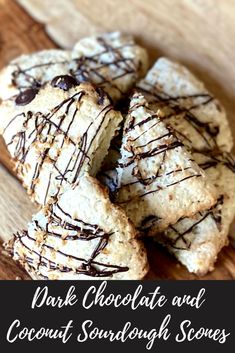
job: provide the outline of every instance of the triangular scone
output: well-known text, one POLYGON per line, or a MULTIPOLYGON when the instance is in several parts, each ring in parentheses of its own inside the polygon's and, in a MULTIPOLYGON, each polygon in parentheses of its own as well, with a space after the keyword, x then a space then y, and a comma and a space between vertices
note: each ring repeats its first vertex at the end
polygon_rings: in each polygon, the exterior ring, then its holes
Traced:
POLYGON ((85 38, 79 41, 75 46, 72 53, 72 58, 75 60, 71 62, 71 71, 78 81, 88 80, 89 81, 94 82, 100 86, 115 100, 120 99, 136 82, 140 78, 145 74, 148 68, 148 56, 145 49, 135 44, 132 36, 119 33, 121 32, 112 32, 97 36, 85 38))
POLYGON ((114 101, 120 99, 136 82, 140 78, 146 73, 148 66, 148 58, 146 50, 135 43, 133 37, 117 32, 113 32, 97 36, 85 38, 81 40, 77 43, 72 51, 58 50, 54 49, 50 50, 45 50, 31 54, 20 56, 10 62, 10 64, 0 72, 0 98, 7 99, 29 88, 39 89, 58 75, 72 75, 79 82, 89 81, 102 87, 110 96, 114 101))
POLYGON ((222 152, 215 154, 194 154, 194 158, 205 171, 210 181, 216 186, 219 196, 216 205, 207 211, 200 212, 192 218, 183 218, 174 225, 169 227, 163 234, 156 237, 156 240, 165 245, 189 271, 202 275, 213 269, 218 254, 222 247, 227 244, 229 228, 235 214, 235 161, 231 154, 222 152))
POLYGON ((133 222, 140 230, 144 230, 150 235, 155 235, 155 233, 166 229, 170 224, 174 224, 178 219, 184 216, 191 216, 197 212, 211 207, 216 201, 214 188, 209 184, 204 172, 192 159, 192 157, 170 129, 160 120, 161 111, 153 111, 148 108, 146 101, 141 93, 135 93, 131 99, 129 112, 126 118, 121 151, 122 156, 118 168, 118 187, 117 202, 123 207, 127 214, 133 222))
POLYGON ((193 151, 193 158, 206 173, 209 179, 215 186, 218 192, 218 199, 216 205, 208 210, 197 214, 192 218, 184 217, 168 229, 161 235, 156 236, 156 239, 166 245, 170 251, 174 253, 179 261, 186 265, 189 271, 200 274, 204 274, 213 268, 214 263, 221 248, 226 244, 230 225, 234 217, 235 212, 234 193, 235 182, 233 157, 225 152, 230 152, 233 145, 231 130, 229 126, 224 108, 206 89, 203 84, 185 67, 166 58, 160 58, 148 73, 144 79, 139 82, 138 86, 147 97, 150 107, 156 109, 161 107, 164 122, 173 128, 179 139, 193 151))
POLYGON ((233 145, 232 136, 226 116, 225 110, 217 100, 208 92, 203 83, 196 78, 187 68, 166 58, 160 58, 149 71, 144 79, 139 82, 137 86, 143 91, 151 107, 164 107, 165 111, 165 122, 174 128, 179 138, 186 144, 198 150, 210 150, 218 147, 224 151, 230 152, 233 145))
POLYGON ((61 196, 58 201, 51 205, 45 207, 34 217, 27 230, 17 234, 5 245, 15 260, 19 261, 34 279, 69 279, 73 280, 84 279, 140 279, 144 277, 148 270, 146 251, 141 241, 137 240, 135 229, 126 216, 123 210, 111 203, 106 191, 97 180, 85 174, 78 180, 77 185, 72 187, 61 196))
POLYGON ((122 119, 121 114, 113 109, 109 99, 101 89, 97 89, 89 83, 76 84, 71 76, 62 76, 53 80, 38 92, 31 89, 19 95, 13 100, 6 100, 0 107, 0 129, 10 152, 16 163, 16 170, 18 175, 22 180, 28 192, 36 202, 42 205, 46 204, 51 197, 55 197, 59 192, 63 192, 67 185, 75 182, 84 171, 89 171, 90 174, 95 175, 99 169, 102 161, 107 153, 111 140, 122 119))

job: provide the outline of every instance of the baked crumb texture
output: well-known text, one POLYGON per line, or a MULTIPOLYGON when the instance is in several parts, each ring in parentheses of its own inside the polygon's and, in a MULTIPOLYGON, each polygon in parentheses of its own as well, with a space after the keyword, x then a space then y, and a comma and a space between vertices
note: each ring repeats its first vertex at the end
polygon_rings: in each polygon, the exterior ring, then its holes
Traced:
POLYGON ((73 184, 86 170, 92 175, 96 174, 100 167, 102 161, 108 151, 110 142, 122 120, 122 115, 113 109, 109 99, 102 90, 97 90, 91 83, 83 83, 66 90, 48 84, 37 93, 32 101, 24 105, 17 105, 15 100, 7 100, 0 107, 1 120, 0 127, 9 150, 16 163, 16 171, 32 199, 41 205, 45 205, 60 194, 65 191, 67 186, 73 184))
POLYGON ((146 252, 142 242, 136 239, 136 230, 126 216, 123 210, 110 202, 107 192, 99 182, 85 173, 77 182, 75 186, 66 191, 55 203, 45 207, 34 217, 27 230, 18 233, 5 245, 15 260, 19 261, 34 279, 69 279, 73 280, 80 279, 142 279, 148 271, 148 266, 146 252))
POLYGON ((198 213, 191 218, 183 217, 175 224, 170 226, 166 231, 156 235, 156 240, 164 244, 189 271, 202 275, 213 269, 218 254, 222 247, 228 243, 228 236, 229 228, 235 214, 235 165, 234 158, 231 154, 233 143, 231 130, 223 107, 206 89, 202 83, 183 66, 164 58, 160 58, 154 65, 145 78, 139 82, 138 87, 145 95, 151 108, 161 108, 163 121, 174 130, 177 136, 188 148, 191 152, 194 160, 205 173, 211 184, 215 186, 217 193, 217 201, 214 206, 198 213))
POLYGON ((129 111, 125 121, 121 151, 121 158, 118 164, 118 186, 117 201, 124 209, 137 228, 149 235, 154 235, 158 232, 165 230, 170 224, 174 224, 179 218, 192 216, 197 212, 206 209, 214 204, 216 200, 216 192, 214 188, 208 181, 203 171, 193 160, 192 156, 187 150, 171 129, 167 127, 162 119, 162 111, 159 109, 154 111, 148 108, 148 104, 142 94, 137 92, 132 96, 129 111))

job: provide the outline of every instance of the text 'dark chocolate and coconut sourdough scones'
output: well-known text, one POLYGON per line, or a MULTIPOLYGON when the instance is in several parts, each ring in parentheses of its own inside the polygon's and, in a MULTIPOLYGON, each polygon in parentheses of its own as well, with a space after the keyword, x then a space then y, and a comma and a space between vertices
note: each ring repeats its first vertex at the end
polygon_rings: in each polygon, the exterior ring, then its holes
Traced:
POLYGON ((97 36, 85 38, 78 42, 72 51, 67 51, 52 49, 21 56, 13 60, 0 74, 0 98, 7 99, 27 89, 32 88, 38 90, 58 75, 71 75, 80 83, 86 81, 96 84, 103 88, 114 101, 120 99, 136 82, 140 78, 146 73, 148 66, 148 58, 146 50, 136 44, 131 36, 122 34, 118 32, 113 32, 97 36))
POLYGON ((122 119, 122 115, 114 110, 109 100, 102 89, 97 89, 89 83, 83 83, 78 86, 72 76, 64 75, 55 78, 39 91, 35 91, 31 88, 21 93, 14 99, 4 101, 0 107, 0 129, 10 152, 16 163, 16 171, 33 200, 42 205, 47 204, 51 197, 55 197, 59 193, 63 192, 68 184, 73 184, 84 171, 89 171, 93 176, 99 170, 101 163, 107 152, 112 138, 122 119))
POLYGON ((19 261, 34 279, 142 279, 148 271, 146 252, 142 242, 136 239, 136 230, 127 218, 123 210, 111 203, 106 190, 93 178, 85 174, 78 181, 75 186, 66 191, 55 203, 45 207, 34 217, 27 230, 18 233, 5 245, 15 260, 19 261))
POLYGON ((201 168, 192 160, 192 156, 169 128, 164 123, 161 119, 161 112, 159 109, 155 111, 149 109, 148 104, 142 94, 137 92, 132 96, 129 111, 125 121, 121 151, 121 156, 118 167, 118 186, 117 201, 124 209, 137 228, 144 231, 150 235, 154 235, 158 232, 167 228, 169 224, 173 224, 180 218, 184 216, 190 216, 201 210, 206 209, 214 204, 216 200, 216 191, 210 184, 201 168))

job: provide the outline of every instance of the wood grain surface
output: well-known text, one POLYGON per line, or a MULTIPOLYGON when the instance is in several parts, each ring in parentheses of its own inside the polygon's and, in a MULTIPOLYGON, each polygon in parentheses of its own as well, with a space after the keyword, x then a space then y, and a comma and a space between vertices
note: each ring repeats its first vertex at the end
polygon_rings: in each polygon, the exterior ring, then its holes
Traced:
MULTIPOLYGON (((17 55, 47 48, 52 48, 57 46, 70 47, 81 37, 95 33, 110 30, 120 30, 134 34, 138 41, 148 49, 152 63, 159 55, 166 55, 185 64, 203 80, 214 95, 220 99, 226 108, 233 131, 235 136, 235 120, 233 115, 235 111, 235 24, 235 0, 218 1, 210 0, 128 0, 104 0, 100 1, 86 0, 53 0, 50 7, 47 0, 12 0, 0 0, 0 68, 17 55)), ((0 239, 5 240, 14 232, 25 227, 36 208, 29 200, 25 191, 15 177, 11 162, 2 139, 0 139, 0 239)), ((152 240, 146 240, 151 270, 146 279, 201 279, 191 274, 163 249, 155 244, 152 240)), ((231 245, 223 250, 219 255, 215 270, 202 279, 235 279, 235 250, 231 245)), ((0 245, 0 279, 27 279, 25 272, 7 256, 0 245)))

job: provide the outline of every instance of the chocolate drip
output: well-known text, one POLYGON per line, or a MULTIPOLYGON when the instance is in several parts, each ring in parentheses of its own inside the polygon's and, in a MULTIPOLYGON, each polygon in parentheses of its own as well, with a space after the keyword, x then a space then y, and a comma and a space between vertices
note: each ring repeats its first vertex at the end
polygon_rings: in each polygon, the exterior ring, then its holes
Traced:
POLYGON ((203 222, 210 216, 213 217, 214 220, 219 231, 221 230, 221 224, 222 220, 221 215, 221 206, 223 205, 224 199, 222 194, 217 200, 217 204, 207 211, 197 213, 199 219, 196 220, 188 227, 182 232, 176 229, 180 226, 178 225, 186 218, 180 218, 182 219, 178 221, 176 225, 168 227, 170 228, 170 234, 173 235, 173 238, 169 238, 169 236, 163 238, 164 243, 165 243, 169 246, 177 250, 189 250, 191 246, 191 240, 188 236, 192 236, 197 227, 203 222), (183 242, 184 246, 181 246, 183 242))
POLYGON ((38 74, 37 77, 32 74, 32 70, 39 68, 46 68, 44 69, 54 66, 63 64, 65 65, 69 65, 69 61, 55 61, 53 62, 48 62, 41 64, 33 65, 28 67, 24 69, 21 68, 19 64, 15 64, 11 65, 15 67, 15 69, 12 73, 12 85, 16 87, 20 92, 23 90, 30 88, 39 89, 46 84, 46 81, 38 79, 38 74), (25 83, 25 85, 20 84, 19 81, 20 79, 24 79, 25 83))
MULTIPOLYGON (((170 144, 164 144, 145 152, 138 153, 134 154, 133 148, 132 151, 132 157, 129 157, 129 161, 125 163, 119 163, 118 167, 119 166, 121 168, 125 168, 129 166, 135 162, 136 160, 140 161, 139 160, 156 156, 156 155, 161 154, 165 152, 170 150, 175 149, 178 147, 182 147, 183 146, 181 142, 177 141, 175 141, 170 144)), ((157 139, 156 140, 163 138, 161 137, 157 139)), ((133 175, 135 174, 134 172, 133 175)))
MULTIPOLYGON (((173 150, 171 149, 175 149, 178 147, 182 147, 183 145, 181 142, 177 141, 173 141, 172 143, 168 144, 164 144, 152 149, 152 150, 149 151, 136 154, 136 158, 139 160, 155 156, 155 155, 160 154, 166 151, 173 150)), ((164 137, 159 137, 161 138, 154 139, 157 140, 164 137)), ((151 141, 147 144, 152 143, 152 141, 151 141)))
POLYGON ((89 81, 97 84, 104 89, 107 85, 112 88, 122 95, 124 94, 119 87, 115 83, 115 81, 128 75, 135 75, 139 68, 136 66, 133 58, 124 57, 122 52, 128 47, 133 45, 132 43, 116 47, 109 45, 104 39, 100 37, 98 41, 101 47, 99 53, 89 56, 83 56, 73 60, 76 64, 75 68, 70 70, 70 74, 71 74, 80 82, 89 81), (112 59, 108 61, 104 58, 105 54, 109 54, 112 59), (109 72, 106 75, 106 69, 109 72))
MULTIPOLYGON (((162 170, 162 166, 165 164, 167 156, 167 152, 184 146, 181 141, 177 139, 173 131, 169 127, 167 132, 164 134, 151 139, 145 143, 133 146, 133 142, 136 142, 139 138, 152 129, 161 122, 157 114, 152 114, 150 109, 143 103, 139 102, 131 106, 129 113, 128 122, 124 132, 128 137, 124 147, 128 152, 128 157, 125 162, 120 162, 118 165, 119 168, 126 168, 133 165, 131 173, 135 180, 126 184, 121 185, 122 188, 128 188, 133 185, 139 183, 144 186, 144 192, 120 202, 120 204, 128 203, 137 197, 141 198, 160 191, 164 188, 174 186, 191 178, 197 177, 201 177, 200 173, 191 172, 191 174, 186 176, 177 178, 177 180, 161 187, 160 178, 165 176, 173 174, 173 175, 182 173, 186 170, 190 170, 192 166, 186 166, 183 168, 177 168, 171 171, 162 170), (139 164, 142 160, 154 157, 159 154, 162 160, 158 162, 159 166, 155 174, 145 178, 140 171, 139 164), (132 112, 141 107, 145 107, 145 109, 148 113, 147 117, 137 122, 135 116, 132 112), (128 136, 131 132, 140 126, 144 127, 147 123, 149 125, 136 137, 128 136), (146 187, 156 182, 153 190, 146 187), (155 148, 154 143, 162 141, 163 142, 158 144, 155 148), (152 125, 149 124, 153 121, 152 125), (152 143, 153 147, 151 148, 152 143)), ((191 162, 190 158, 187 162, 191 162)))
POLYGON ((58 61, 50 61, 40 64, 30 66, 24 69, 18 64, 11 64, 15 69, 12 74, 12 85, 19 89, 20 93, 23 90, 30 88, 34 88, 38 89, 44 86, 47 82, 45 73, 47 69, 53 67, 54 71, 56 71, 56 65, 64 65, 64 70, 76 80, 77 84, 88 81, 97 84, 102 87, 108 86, 117 91, 120 96, 124 94, 115 81, 126 76, 131 75, 135 77, 139 69, 139 64, 135 63, 134 58, 124 56, 124 50, 129 47, 134 46, 134 43, 127 43, 123 45, 114 47, 110 45, 107 41, 100 37, 98 41, 101 48, 98 53, 90 56, 84 56, 76 58, 71 61, 64 60, 58 61), (35 75, 32 70, 42 68, 42 76, 39 80, 38 75, 35 75), (109 60, 106 59, 106 54, 109 54, 109 60), (24 80, 24 84, 19 83, 20 80, 24 80))
POLYGON ((92 124, 91 123, 84 135, 83 143, 83 147, 85 151, 83 154, 82 160, 80 162, 77 168, 73 182, 74 183, 77 179, 81 170, 82 166, 84 162, 85 156, 88 155, 90 149, 93 143, 95 138, 101 129, 107 114, 114 108, 110 105, 106 106, 106 108, 105 106, 99 114, 97 118, 101 115, 103 114, 103 116, 101 122, 97 128, 96 133, 97 134, 94 134, 89 144, 87 144, 87 138, 88 132, 92 124))
POLYGON ((200 167, 205 170, 211 168, 215 168, 219 165, 221 164, 228 168, 231 172, 235 173, 235 162, 234 158, 232 154, 228 152, 223 152, 219 150, 215 149, 217 150, 205 151, 202 152, 194 150, 193 152, 197 154, 200 154, 206 158, 206 161, 202 163, 198 163, 200 167))
MULTIPOLYGON (((73 219, 73 223, 71 222, 71 216, 63 211, 58 202, 50 217, 50 222, 53 226, 60 227, 67 231, 72 231, 73 234, 68 233, 68 235, 62 239, 69 240, 80 240, 89 241, 98 238, 102 238, 106 237, 109 238, 113 233, 106 234, 103 230, 96 225, 90 224, 78 219, 73 219), (65 221, 55 213, 57 208, 63 215, 63 219, 68 218, 70 221, 65 221), (74 232, 78 233, 75 236, 74 232)), ((61 237, 60 233, 50 232, 48 227, 47 233, 54 236, 61 237)), ((35 226, 39 227, 38 222, 35 226)))
MULTIPOLYGON (((41 268, 45 267, 51 270, 56 270, 59 272, 68 272, 85 275, 93 277, 107 277, 119 272, 124 272, 130 269, 127 267, 106 263, 102 263, 95 260, 100 253, 105 249, 108 244, 110 237, 115 233, 107 233, 97 225, 87 223, 79 219, 74 219, 58 205, 52 207, 46 229, 44 229, 39 225, 38 221, 34 221, 34 229, 37 236, 37 231, 46 233, 39 245, 40 251, 33 250, 32 248, 23 241, 25 237, 33 242, 37 241, 34 237, 30 236, 28 232, 24 231, 21 236, 19 233, 15 235, 16 241, 20 242, 22 246, 28 250, 32 257, 28 256, 25 260, 34 268, 36 263, 36 268, 41 274, 41 268), (60 238, 64 241, 86 241, 88 242, 95 239, 99 239, 92 252, 89 258, 87 259, 68 254, 57 249, 48 244, 49 238, 51 236, 60 238), (72 259, 80 263, 77 267, 67 265, 59 264, 51 259, 47 258, 44 253, 44 249, 50 250, 55 254, 57 254, 68 260, 72 259), (64 230, 69 233, 65 238, 60 234, 64 230), (63 215, 62 218, 57 214, 57 209, 63 215), (53 231, 50 231, 50 224, 51 224, 53 231), (56 227, 60 232, 55 232, 56 227), (37 261, 34 260, 35 256, 37 261)), ((22 257, 18 254, 16 254, 21 259, 22 257)))
MULTIPOLYGON (((157 119, 157 122, 159 122, 159 119, 157 115, 153 114, 154 115, 151 115, 145 119, 141 121, 140 122, 135 124, 135 118, 132 116, 129 122, 128 126, 126 126, 124 133, 126 134, 137 127, 139 127, 155 119, 157 119)), ((138 107, 139 107, 143 106, 139 104, 138 107)))
MULTIPOLYGON (((172 117, 179 115, 185 120, 204 141, 208 149, 212 149, 217 146, 216 139, 219 133, 219 126, 215 126, 213 123, 207 122, 203 122, 196 116, 196 112, 198 108, 204 105, 207 105, 214 101, 213 97, 207 93, 202 93, 190 95, 180 96, 171 96, 165 92, 158 89, 157 84, 153 85, 148 82, 144 81, 144 87, 141 85, 138 86, 138 89, 147 95, 150 103, 156 103, 161 104, 163 108, 168 107, 172 111, 163 118, 170 121, 172 117), (191 105, 189 104, 188 108, 184 107, 187 101, 191 103, 190 100, 193 101, 191 105), (200 100, 196 104, 195 100, 200 100), (145 87, 148 86, 149 88, 145 87)), ((220 110, 219 105, 216 109, 220 110)))
POLYGON ((38 92, 38 89, 34 88, 30 88, 22 92, 16 97, 15 101, 16 105, 23 106, 29 104, 35 97, 38 92))
MULTIPOLYGON (((105 120, 106 116, 112 109, 112 105, 107 105, 100 111, 95 120, 100 119, 100 122, 95 131, 90 139, 90 130, 94 125, 95 122, 91 122, 87 129, 81 137, 79 144, 75 143, 69 136, 78 110, 77 105, 85 94, 85 91, 80 91, 63 101, 50 112, 46 114, 39 112, 35 114, 29 111, 19 115, 24 117, 23 129, 13 136, 8 145, 15 144, 15 149, 14 158, 18 161, 17 168, 17 172, 21 175, 27 157, 31 150, 31 147, 36 143, 41 143, 41 152, 32 175, 33 175, 32 182, 30 186, 30 192, 34 195, 38 178, 45 162, 50 162, 52 165, 48 182, 45 192, 44 202, 46 203, 48 195, 54 197, 58 194, 60 187, 63 183, 74 183, 77 179, 85 162, 90 160, 89 153, 95 138, 101 129, 105 120), (71 155, 68 159, 68 162, 63 171, 58 168, 57 163, 59 156, 63 149, 65 143, 74 147, 74 152, 71 151, 71 155), (50 157, 50 151, 58 136, 62 135, 61 143, 58 147, 58 153, 55 158, 50 157), (58 187, 58 191, 55 195, 51 195, 50 185, 53 178, 59 182, 58 187), (69 123, 65 129, 63 126, 64 120, 76 103, 69 123), (59 112, 63 107, 65 112, 58 117, 58 124, 52 120, 53 116, 59 112), (33 130, 30 126, 31 132, 27 134, 28 125, 32 126, 32 120, 34 125, 33 130), (56 170, 57 175, 53 175, 56 170)), ((17 117, 16 115, 6 127, 4 132, 10 127, 17 117)))
MULTIPOLYGON (((174 186, 183 182, 191 178, 197 177, 201 177, 201 174, 192 174, 177 181, 169 184, 165 186, 167 188, 173 186, 174 186)), ((147 191, 143 193, 138 195, 139 198, 141 198, 154 193, 161 191, 163 188, 161 186, 157 186, 156 189, 149 191, 147 191)), ((122 202, 121 203, 131 202, 130 201, 132 200, 130 199, 122 202)))

